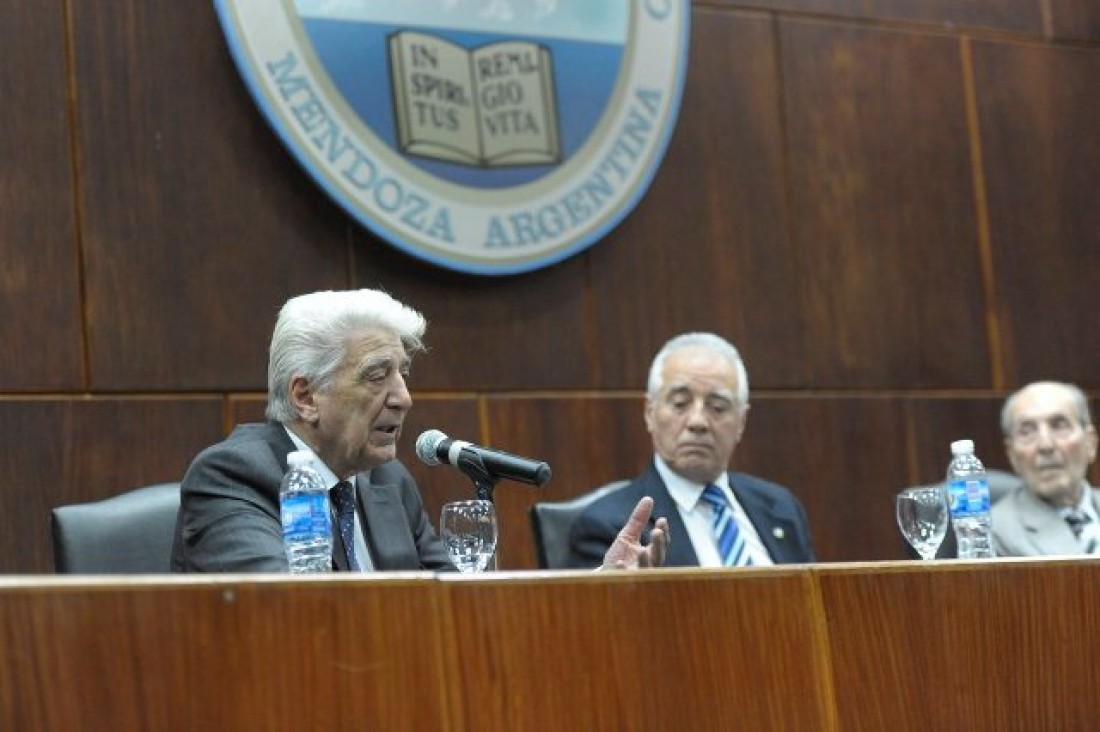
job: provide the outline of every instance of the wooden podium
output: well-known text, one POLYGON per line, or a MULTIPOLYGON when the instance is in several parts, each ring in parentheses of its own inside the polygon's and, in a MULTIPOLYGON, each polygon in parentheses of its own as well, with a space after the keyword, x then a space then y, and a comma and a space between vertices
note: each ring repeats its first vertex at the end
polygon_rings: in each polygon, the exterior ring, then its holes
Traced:
POLYGON ((434 731, 529 730, 1094 730, 1093 692, 1100 687, 1099 561, 1086 560, 994 560, 817 565, 731 570, 658 570, 608 573, 502 572, 476 577, 399 574, 292 579, 287 576, 0 577, 3 662, 0 666, 0 730, 212 730, 349 729, 434 731))

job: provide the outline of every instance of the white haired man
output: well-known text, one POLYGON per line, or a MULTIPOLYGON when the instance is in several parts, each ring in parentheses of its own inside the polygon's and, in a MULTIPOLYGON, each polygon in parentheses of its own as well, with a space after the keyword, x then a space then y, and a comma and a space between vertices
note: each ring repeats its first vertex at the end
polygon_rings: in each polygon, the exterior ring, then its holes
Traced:
POLYGON ((1097 432, 1092 423, 1086 395, 1075 385, 1043 380, 1028 385, 1008 397, 1002 410, 1001 422, 1007 456, 1013 469, 1022 480, 1021 485, 993 505, 991 517, 994 551, 999 556, 1100 555, 1100 492, 1088 484, 1087 472, 1097 455, 1097 432))
POLYGON ((570 531, 570 565, 576 567, 595 566, 616 540, 617 527, 631 514, 631 507, 642 495, 654 498, 656 514, 668 517, 669 547, 667 566, 742 566, 815 561, 808 522, 801 504, 785 487, 747 474, 730 470, 734 452, 743 435, 749 410, 748 376, 740 355, 732 344, 713 333, 687 333, 669 340, 655 356, 650 369, 643 417, 654 446, 654 458, 646 470, 626 486, 595 501, 574 521, 570 531))

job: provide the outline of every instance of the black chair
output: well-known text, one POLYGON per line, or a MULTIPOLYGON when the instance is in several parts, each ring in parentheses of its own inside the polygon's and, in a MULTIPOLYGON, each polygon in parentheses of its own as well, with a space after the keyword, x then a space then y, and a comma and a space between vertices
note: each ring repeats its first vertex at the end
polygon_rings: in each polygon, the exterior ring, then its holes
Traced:
POLYGON ((630 481, 622 480, 607 484, 595 490, 565 501, 555 502, 537 502, 530 507, 529 513, 534 537, 538 567, 544 569, 559 569, 567 567, 569 554, 568 541, 571 524, 591 503, 604 496, 627 485, 630 481))
POLYGON ((180 497, 180 483, 164 483, 138 488, 100 501, 56 507, 51 514, 55 572, 65 574, 170 573, 170 558, 180 497))

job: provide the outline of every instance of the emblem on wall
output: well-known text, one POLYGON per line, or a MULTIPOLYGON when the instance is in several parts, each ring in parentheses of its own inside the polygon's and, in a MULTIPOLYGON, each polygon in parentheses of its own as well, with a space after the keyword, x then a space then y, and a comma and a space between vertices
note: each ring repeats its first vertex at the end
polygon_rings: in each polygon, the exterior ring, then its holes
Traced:
POLYGON ((355 219, 399 249, 445 268, 486 275, 525 272, 555 263, 595 243, 633 209, 652 180, 675 124, 687 61, 689 0, 214 0, 233 56, 259 108, 308 173, 355 219))

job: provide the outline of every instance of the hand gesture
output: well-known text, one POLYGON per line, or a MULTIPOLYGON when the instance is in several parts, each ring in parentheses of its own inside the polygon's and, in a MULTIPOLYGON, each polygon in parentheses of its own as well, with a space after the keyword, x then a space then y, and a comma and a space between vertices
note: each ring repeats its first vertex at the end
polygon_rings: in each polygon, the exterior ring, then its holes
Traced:
POLYGON ((631 515, 604 556, 603 568, 620 569, 631 569, 661 566, 665 560, 669 544, 668 524, 666 517, 658 518, 655 523, 655 527, 650 533, 648 545, 642 546, 641 536, 650 518, 654 503, 653 499, 647 496, 642 498, 635 507, 631 515))

